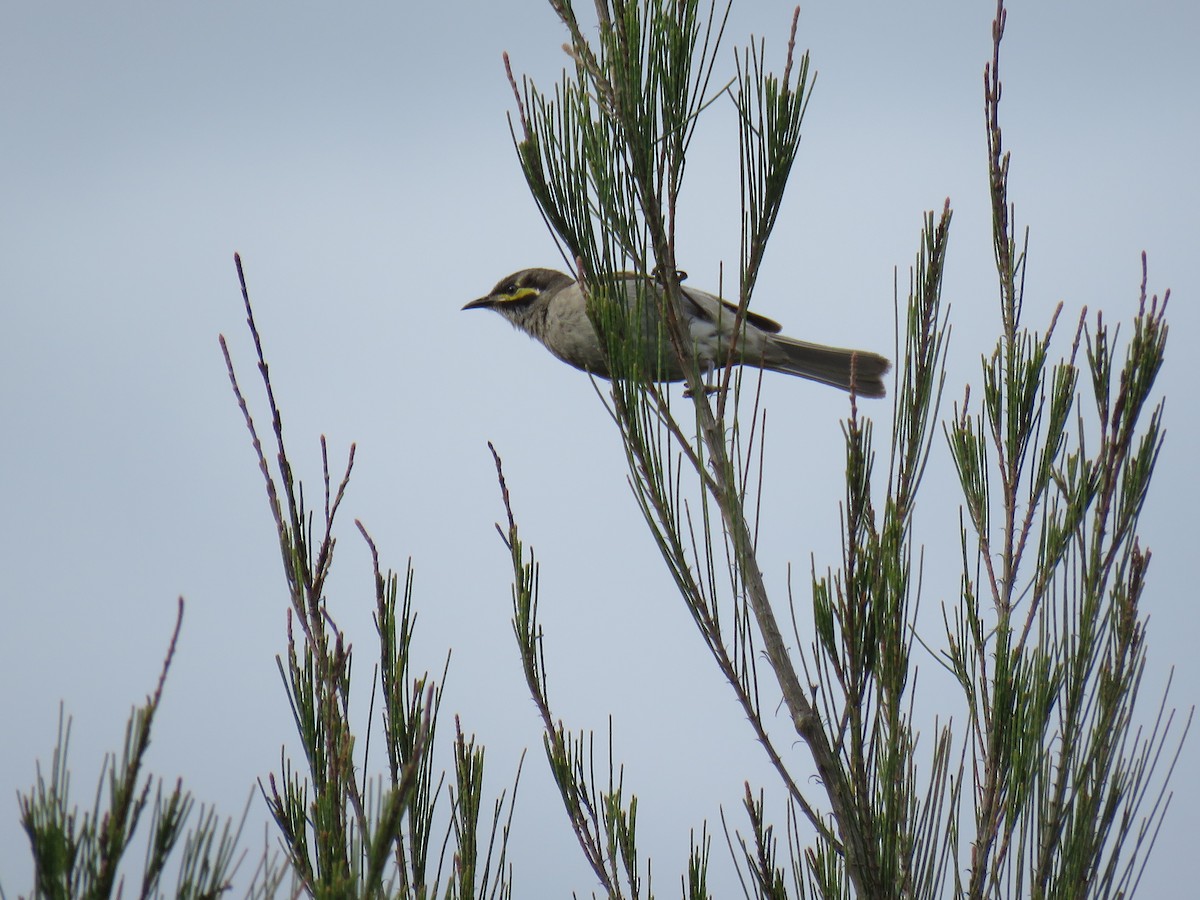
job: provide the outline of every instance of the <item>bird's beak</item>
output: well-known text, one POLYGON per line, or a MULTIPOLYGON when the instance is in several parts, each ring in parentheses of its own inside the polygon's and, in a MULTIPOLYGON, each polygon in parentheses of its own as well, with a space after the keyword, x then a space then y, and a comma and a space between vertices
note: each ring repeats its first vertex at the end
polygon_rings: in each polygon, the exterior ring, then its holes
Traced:
POLYGON ((462 309, 466 310, 482 308, 490 308, 494 306, 494 302, 493 298, 489 296, 485 296, 472 301, 466 304, 462 309))

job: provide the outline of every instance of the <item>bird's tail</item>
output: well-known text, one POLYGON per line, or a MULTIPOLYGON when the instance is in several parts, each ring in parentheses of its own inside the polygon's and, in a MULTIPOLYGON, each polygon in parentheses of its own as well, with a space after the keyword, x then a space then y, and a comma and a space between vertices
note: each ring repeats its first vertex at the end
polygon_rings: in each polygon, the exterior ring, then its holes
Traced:
POLYGON ((766 369, 794 375, 850 391, 852 386, 856 395, 864 397, 882 397, 886 395, 884 377, 891 367, 890 361, 884 357, 872 352, 833 347, 800 341, 779 335, 770 335, 760 366, 766 369))

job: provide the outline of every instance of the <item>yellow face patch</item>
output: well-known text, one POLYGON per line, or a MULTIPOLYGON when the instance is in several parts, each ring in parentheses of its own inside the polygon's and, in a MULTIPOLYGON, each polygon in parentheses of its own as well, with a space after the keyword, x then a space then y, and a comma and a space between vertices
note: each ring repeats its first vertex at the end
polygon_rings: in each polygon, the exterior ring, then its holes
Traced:
POLYGON ((537 289, 530 287, 520 287, 510 293, 501 296, 501 301, 507 303, 518 302, 535 297, 540 293, 537 289))

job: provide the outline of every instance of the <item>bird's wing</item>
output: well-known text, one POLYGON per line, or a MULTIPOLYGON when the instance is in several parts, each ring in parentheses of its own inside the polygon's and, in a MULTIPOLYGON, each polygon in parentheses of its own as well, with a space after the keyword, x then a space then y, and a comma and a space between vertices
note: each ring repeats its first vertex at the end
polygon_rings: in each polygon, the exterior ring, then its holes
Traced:
MULTIPOLYGON (((724 320, 728 314, 730 323, 738 310, 738 305, 697 289, 681 286, 682 294, 685 301, 690 301, 691 309, 696 316, 715 323, 719 315, 724 320)), ((777 334, 782 330, 782 326, 773 320, 749 310, 745 314, 745 320, 756 329, 772 334, 777 334)))

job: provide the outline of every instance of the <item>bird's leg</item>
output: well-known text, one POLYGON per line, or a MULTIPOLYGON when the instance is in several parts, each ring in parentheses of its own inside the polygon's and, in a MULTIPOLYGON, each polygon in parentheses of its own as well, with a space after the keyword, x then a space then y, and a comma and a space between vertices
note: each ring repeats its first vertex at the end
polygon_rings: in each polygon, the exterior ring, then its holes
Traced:
MULTIPOLYGON (((710 396, 720 391, 720 384, 712 384, 715 365, 710 364, 701 373, 704 384, 703 388, 705 393, 710 396)), ((689 399, 694 395, 690 388, 685 388, 683 395, 685 398, 689 399)))
MULTIPOLYGON (((665 285, 664 275, 657 266, 652 270, 651 275, 656 282, 661 285, 665 285)), ((676 280, 681 283, 688 278, 687 272, 683 270, 675 269, 676 280)))

